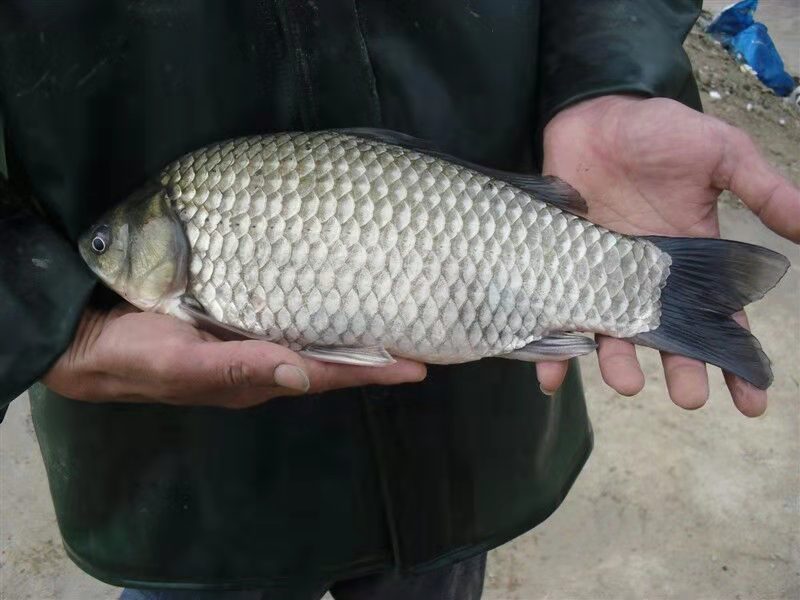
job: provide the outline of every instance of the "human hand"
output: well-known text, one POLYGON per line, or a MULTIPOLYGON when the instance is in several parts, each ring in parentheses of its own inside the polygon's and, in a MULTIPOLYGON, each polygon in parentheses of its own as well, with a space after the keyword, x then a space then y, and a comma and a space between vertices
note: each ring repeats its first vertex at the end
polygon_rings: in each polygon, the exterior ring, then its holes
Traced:
POLYGON ((61 395, 87 401, 158 402, 179 405, 210 405, 234 408, 244 408, 260 404, 274 397, 326 391, 338 388, 377 384, 387 385, 419 381, 425 377, 425 366, 401 358, 394 365, 378 368, 329 364, 304 358, 282 346, 255 340, 223 342, 185 322, 171 316, 142 312, 127 304, 121 304, 109 312, 86 309, 71 345, 42 379, 43 383, 61 395))
MULTIPOLYGON (((800 192, 768 165, 745 132, 670 100, 637 98, 626 96, 608 96, 583 102, 556 115, 546 127, 544 135, 544 173, 556 175, 569 182, 584 196, 589 206, 588 220, 625 234, 718 237, 717 198, 722 190, 732 190, 771 230, 795 242, 800 242, 800 192)), ((599 365, 604 381, 622 395, 634 395, 643 389, 644 379, 633 344, 605 336, 597 336, 599 365)), ((662 359, 669 395, 676 404, 687 409, 700 408, 708 398, 708 379, 704 362, 662 352, 662 359)), ((766 410, 767 393, 726 372, 724 377, 736 407, 745 415, 758 416, 766 410)), ((557 390, 566 374, 567 363, 539 363, 536 368, 543 389, 557 390)), ((742 312, 734 317, 746 327, 747 321, 742 312)))

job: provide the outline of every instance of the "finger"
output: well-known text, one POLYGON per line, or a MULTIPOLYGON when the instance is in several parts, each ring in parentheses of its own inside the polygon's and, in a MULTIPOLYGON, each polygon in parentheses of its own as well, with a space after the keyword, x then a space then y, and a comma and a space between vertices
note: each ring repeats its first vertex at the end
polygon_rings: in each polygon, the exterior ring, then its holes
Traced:
POLYGON ((707 401, 709 394, 709 386, 705 363, 697 360, 674 354, 661 352, 662 360, 668 392, 673 402, 680 407, 689 410, 694 410, 703 406, 707 401))
POLYGON ((304 362, 302 373, 298 375, 296 366, 284 363, 277 366, 274 372, 276 385, 270 389, 254 388, 237 394, 234 405, 245 407, 260 403, 272 397, 322 392, 336 389, 369 385, 393 385, 421 381, 426 376, 426 368, 423 364, 399 358, 395 364, 384 366, 356 366, 327 363, 311 359, 300 359, 304 362), (301 388, 303 381, 307 385, 306 389, 301 388), (287 379, 284 374, 297 380, 287 379))
POLYGON ((131 304, 126 301, 123 301, 116 304, 109 312, 109 317, 116 317, 121 316, 126 314, 142 312, 140 310, 131 304))
MULTIPOLYGON (((724 372, 725 381, 735 405, 740 412, 746 416, 751 417, 757 417, 764 413, 767 407, 767 394, 765 390, 761 390, 737 376, 727 372, 724 372)), ((746 316, 744 312, 740 312, 733 315, 734 320, 744 327, 750 329, 746 316)))
POLYGON ((236 394, 230 404, 235 407, 246 407, 261 403, 270 398, 305 393, 318 393, 336 389, 372 385, 394 385, 421 381, 426 376, 426 368, 423 364, 399 358, 395 364, 384 366, 356 366, 328 363, 311 359, 304 359, 303 376, 308 386, 305 390, 301 390, 299 385, 283 378, 282 371, 286 371, 290 377, 297 377, 295 372, 296 368, 285 363, 277 366, 275 370, 275 386, 267 389, 253 387, 236 394))
POLYGON ((636 355, 635 346, 626 341, 606 336, 599 335, 595 337, 598 343, 598 358, 601 374, 605 382, 617 392, 626 396, 632 396, 640 392, 644 386, 645 379, 636 355))
POLYGON ((721 189, 728 189, 741 199, 761 220, 765 225, 780 235, 800 244, 800 191, 768 164, 748 135, 734 127, 720 123, 725 146, 722 160, 715 175, 714 185, 721 189))
POLYGON ((724 372, 725 381, 733 399, 734 404, 743 415, 750 417, 757 417, 762 415, 766 411, 767 405, 767 397, 766 392, 755 387, 746 381, 728 372, 724 372))
POLYGON ((536 365, 537 376, 540 383, 540 389, 546 395, 552 395, 562 384, 566 376, 569 364, 569 361, 560 361, 556 362, 550 361, 544 362, 537 362, 536 365))
POLYGON ((315 392, 350 387, 369 385, 394 385, 404 383, 418 382, 424 379, 426 375, 426 366, 420 363, 404 359, 398 359, 395 364, 384 366, 357 366, 328 363, 315 360, 306 359, 305 364, 311 383, 310 391, 315 392))
POLYGON ((302 357, 283 346, 254 340, 223 342, 205 342, 192 345, 190 350, 174 357, 169 367, 176 370, 174 378, 184 384, 188 393, 197 390, 212 390, 216 389, 280 387, 295 393, 305 393, 310 387, 308 369, 302 357))
MULTIPOLYGON (((234 388, 252 388, 254 394, 261 394, 263 388, 274 388, 271 396, 297 394, 340 388, 374 384, 388 385, 420 381, 426 376, 425 365, 400 358, 395 364, 382 367, 368 367, 341 365, 306 359, 282 346, 260 341, 248 340, 229 342, 205 343, 195 345, 198 350, 185 354, 173 366, 180 374, 180 381, 186 385, 186 394, 216 389, 229 392, 234 388)), ((238 396, 249 396, 248 392, 237 392, 238 396)))

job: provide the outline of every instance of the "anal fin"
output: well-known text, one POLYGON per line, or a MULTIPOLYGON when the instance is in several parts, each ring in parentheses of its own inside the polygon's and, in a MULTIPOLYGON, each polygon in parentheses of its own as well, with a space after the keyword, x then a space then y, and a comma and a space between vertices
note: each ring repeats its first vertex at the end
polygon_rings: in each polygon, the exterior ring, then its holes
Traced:
POLYGON ((499 356, 505 358, 529 362, 546 361, 562 361, 594 352, 597 347, 596 343, 593 339, 574 333, 562 332, 549 335, 533 342, 515 351, 499 356))
MULTIPOLYGON (((362 366, 383 366, 393 364, 397 361, 381 346, 318 346, 312 345, 302 349, 299 354, 324 362, 362 366)), ((190 318, 198 328, 210 333, 219 339, 225 341, 252 339, 270 341, 267 337, 250 332, 237 327, 221 323, 206 313, 200 304, 188 294, 181 298, 180 309, 182 314, 190 318)))

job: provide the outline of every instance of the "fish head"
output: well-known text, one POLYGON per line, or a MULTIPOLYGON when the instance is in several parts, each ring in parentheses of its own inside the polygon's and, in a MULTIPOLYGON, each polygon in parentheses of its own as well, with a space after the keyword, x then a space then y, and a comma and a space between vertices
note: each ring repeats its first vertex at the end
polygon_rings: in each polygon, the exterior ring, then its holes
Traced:
POLYGON ((162 186, 147 186, 108 212, 79 238, 79 252, 89 267, 103 283, 140 309, 167 312, 171 303, 185 293, 188 277, 189 244, 182 224, 173 210, 168 192, 162 186))

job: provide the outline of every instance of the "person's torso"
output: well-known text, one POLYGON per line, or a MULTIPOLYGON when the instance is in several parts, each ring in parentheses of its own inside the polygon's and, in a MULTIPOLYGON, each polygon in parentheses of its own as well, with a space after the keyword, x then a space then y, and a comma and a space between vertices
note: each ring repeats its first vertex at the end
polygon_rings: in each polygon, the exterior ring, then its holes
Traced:
MULTIPOLYGON (((425 383, 389 389, 375 388, 276 400, 247 411, 153 405, 91 405, 61 398, 38 387, 31 393, 34 418, 65 543, 74 560, 97 576, 118 584, 167 582, 213 586, 277 583, 310 578, 329 580, 387 568, 426 568, 497 545, 539 523, 559 504, 589 452, 591 434, 576 369, 560 393, 549 398, 540 394, 533 366, 502 359, 432 369, 425 383)), ((72 240, 98 215, 178 156, 213 141, 256 133, 352 126, 383 126, 431 139, 444 149, 466 159, 508 169, 531 168, 536 150, 535 114, 538 2, 359 1, 294 2, 130 1, 55 3, 19 1, 0 6, 0 98, 11 182, 29 187, 53 220, 72 240)))

